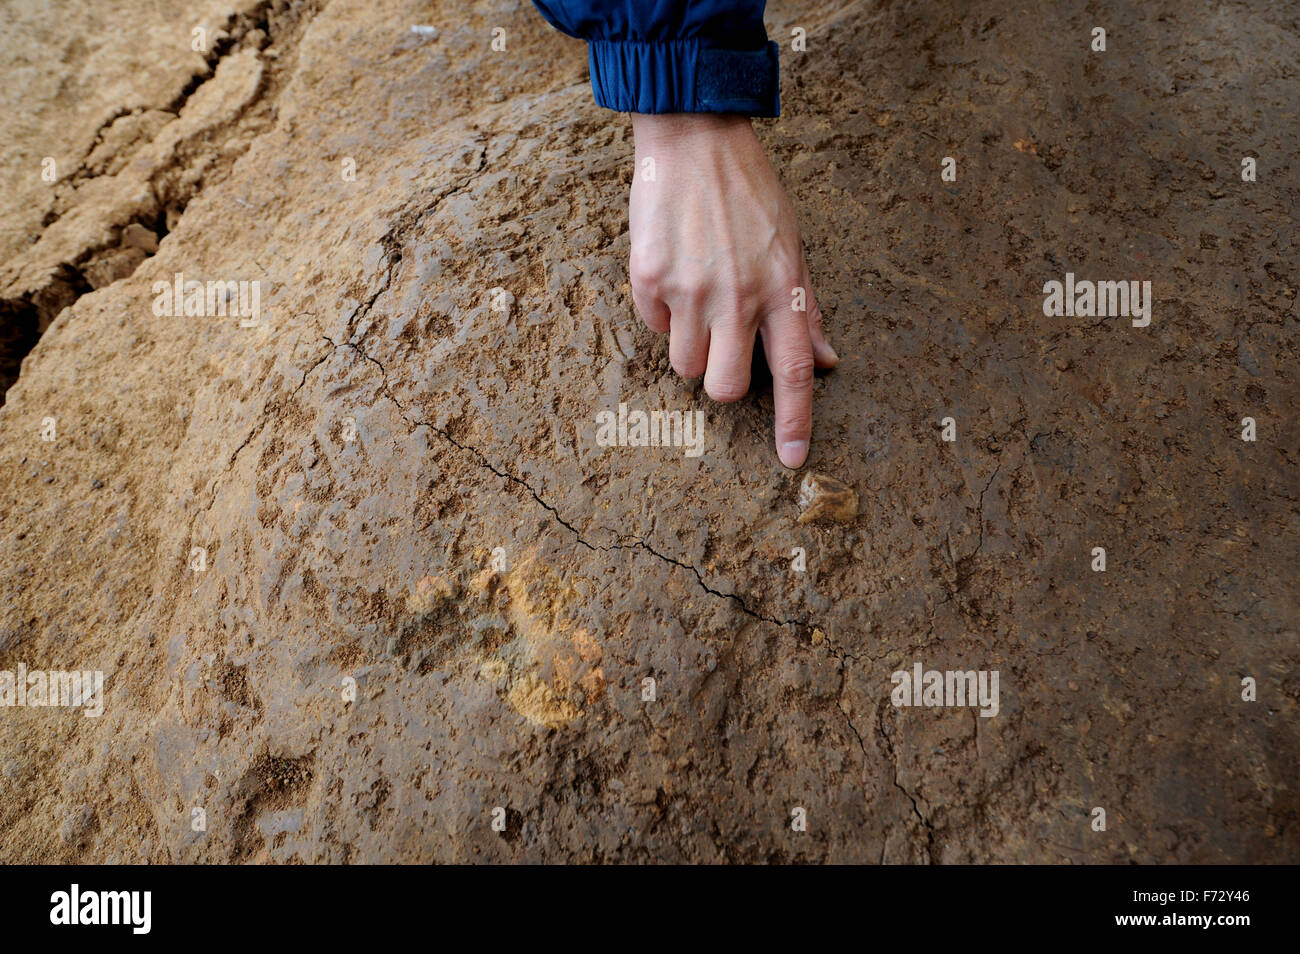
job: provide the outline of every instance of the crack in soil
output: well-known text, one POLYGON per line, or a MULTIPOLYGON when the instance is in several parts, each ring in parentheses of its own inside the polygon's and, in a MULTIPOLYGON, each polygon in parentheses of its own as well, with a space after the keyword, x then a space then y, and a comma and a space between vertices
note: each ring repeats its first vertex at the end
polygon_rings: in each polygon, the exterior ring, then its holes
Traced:
MULTIPOLYGON (((986 484, 980 493, 978 502, 979 520, 979 536, 976 549, 964 560, 971 561, 979 553, 982 548, 984 537, 984 497, 1001 469, 1003 460, 999 459, 998 463, 986 484)), ((958 588, 960 589, 960 580, 958 588)))
POLYGON ((920 810, 917 800, 899 781, 897 756, 892 739, 884 727, 883 713, 886 703, 882 702, 877 709, 876 729, 884 740, 886 749, 894 769, 892 779, 893 786, 906 797, 911 806, 914 815, 920 824, 926 835, 927 857, 930 862, 934 862, 935 836, 933 825, 920 810))
POLYGON ((940 577, 938 581, 947 594, 935 605, 943 605, 957 600, 974 574, 974 560, 982 550, 985 529, 984 508, 984 498, 1000 471, 1003 462, 1001 458, 979 495, 977 506, 979 521, 979 528, 977 545, 970 553, 957 558, 953 552, 950 532, 946 537, 946 553, 954 575, 952 585, 948 587, 945 580, 940 577))
POLYGON ((445 429, 429 421, 408 417, 407 406, 397 399, 388 385, 386 366, 352 341, 339 345, 326 338, 335 348, 348 347, 379 369, 382 377, 381 391, 402 412, 401 417, 412 429, 422 426, 429 428, 455 447, 475 457, 480 465, 497 476, 520 486, 561 525, 571 532, 579 545, 594 552, 609 552, 619 550, 643 550, 662 561, 691 572, 702 590, 714 596, 734 601, 742 613, 754 619, 784 627, 806 628, 809 624, 806 620, 777 618, 752 609, 741 595, 717 590, 709 585, 697 567, 661 552, 646 542, 605 526, 600 528, 627 542, 608 544, 592 543, 578 529, 561 515, 557 508, 541 496, 534 487, 521 477, 495 465, 487 455, 474 446, 460 442, 445 429))
POLYGON ((358 337, 356 330, 369 315, 376 302, 390 287, 395 269, 401 262, 403 255, 400 237, 418 229, 424 218, 436 211, 448 199, 463 192, 482 176, 487 166, 487 153, 490 142, 484 139, 474 141, 478 154, 476 167, 454 185, 439 194, 429 203, 418 208, 408 207, 397 215, 396 219, 379 241, 385 251, 385 274, 380 286, 356 311, 349 320, 346 331, 349 345, 355 347, 364 339, 370 330, 369 326, 362 327, 358 337))

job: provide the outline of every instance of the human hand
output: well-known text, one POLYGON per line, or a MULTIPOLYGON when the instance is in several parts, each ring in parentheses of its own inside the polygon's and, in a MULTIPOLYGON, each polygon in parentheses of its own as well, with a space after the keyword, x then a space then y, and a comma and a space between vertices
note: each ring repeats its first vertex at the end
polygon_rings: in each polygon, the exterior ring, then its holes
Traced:
POLYGON ((789 468, 799 468, 807 458, 812 426, 811 410, 814 367, 831 368, 839 360, 823 334, 793 207, 746 117, 707 114, 633 115, 636 166, 629 207, 631 248, 630 277, 634 302, 645 323, 656 332, 670 334, 669 355, 674 370, 686 379, 704 375, 705 390, 714 401, 735 402, 748 393, 755 334, 760 336, 773 377, 776 445, 780 461, 789 468))

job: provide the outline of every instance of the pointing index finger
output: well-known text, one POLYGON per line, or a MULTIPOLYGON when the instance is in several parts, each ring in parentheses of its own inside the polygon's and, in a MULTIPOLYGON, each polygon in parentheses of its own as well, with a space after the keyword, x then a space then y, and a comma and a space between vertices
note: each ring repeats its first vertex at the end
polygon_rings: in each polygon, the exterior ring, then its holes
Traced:
POLYGON ((764 348, 773 378, 775 413, 775 434, 778 456, 783 464, 792 469, 800 467, 807 459, 812 427, 811 410, 815 360, 808 325, 801 314, 780 310, 768 314, 761 328, 764 348))

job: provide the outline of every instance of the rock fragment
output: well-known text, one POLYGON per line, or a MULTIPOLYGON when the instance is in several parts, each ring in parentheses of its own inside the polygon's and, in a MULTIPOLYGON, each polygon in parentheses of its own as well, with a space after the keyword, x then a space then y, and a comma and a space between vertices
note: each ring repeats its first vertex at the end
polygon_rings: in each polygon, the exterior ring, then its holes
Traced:
POLYGON ((139 223, 131 222, 123 229, 121 244, 126 247, 139 249, 149 254, 155 254, 158 249, 158 239, 156 234, 139 223))
POLYGON ((823 474, 808 473, 800 485, 799 504, 802 511, 798 523, 805 524, 818 521, 845 523, 852 521, 858 514, 858 494, 850 487, 841 481, 823 474))

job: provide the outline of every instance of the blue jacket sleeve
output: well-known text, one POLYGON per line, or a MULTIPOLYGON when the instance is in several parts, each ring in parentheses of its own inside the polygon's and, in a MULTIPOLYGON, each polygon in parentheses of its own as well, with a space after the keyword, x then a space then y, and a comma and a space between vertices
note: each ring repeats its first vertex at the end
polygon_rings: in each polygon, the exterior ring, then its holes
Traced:
POLYGON ((533 0, 546 19, 561 32, 588 41, 590 75, 596 103, 615 110, 643 113, 711 112, 773 117, 779 115, 778 44, 768 41, 762 20, 765 0, 533 0))

